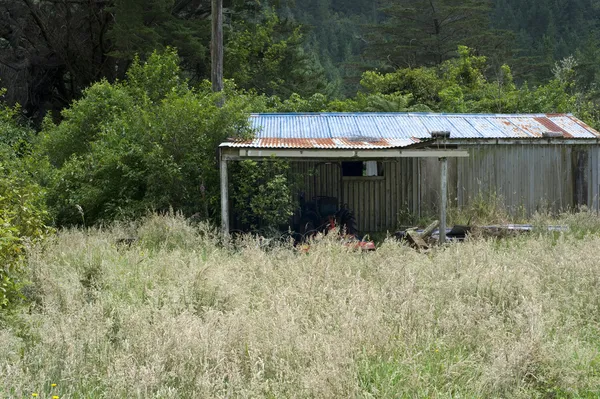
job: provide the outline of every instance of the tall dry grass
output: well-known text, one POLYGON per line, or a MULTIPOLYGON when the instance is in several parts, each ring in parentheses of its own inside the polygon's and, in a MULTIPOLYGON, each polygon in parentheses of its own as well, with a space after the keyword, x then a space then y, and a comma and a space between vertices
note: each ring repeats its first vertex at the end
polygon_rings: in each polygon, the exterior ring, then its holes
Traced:
POLYGON ((590 234, 539 235, 503 241, 475 241, 451 245, 424 255, 389 240, 374 253, 362 254, 349 251, 330 238, 313 244, 306 255, 282 245, 264 249, 261 241, 248 239, 236 246, 223 247, 210 229, 192 227, 177 217, 150 217, 140 226, 117 226, 105 230, 66 230, 34 252, 29 261, 31 283, 25 291, 33 306, 0 329, 0 396, 21 398, 36 393, 41 397, 88 398, 148 397, 163 398, 222 397, 377 398, 416 397, 449 398, 519 398, 598 397, 600 384, 600 236, 590 234), (115 245, 116 240, 134 232, 141 238, 130 247, 115 245))

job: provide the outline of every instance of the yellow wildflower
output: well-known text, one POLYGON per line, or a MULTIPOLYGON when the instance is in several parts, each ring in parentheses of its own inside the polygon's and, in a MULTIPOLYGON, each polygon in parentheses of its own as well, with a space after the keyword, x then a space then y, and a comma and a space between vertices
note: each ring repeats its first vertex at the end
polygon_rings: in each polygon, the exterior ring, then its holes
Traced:
POLYGON ((58 385, 56 383, 52 383, 51 386, 51 387, 55 387, 58 385))
POLYGON ((59 399, 59 396, 55 395, 51 397, 53 398, 51 399, 59 399))
POLYGON ((32 397, 36 397, 39 395, 36 393, 32 393, 32 397))

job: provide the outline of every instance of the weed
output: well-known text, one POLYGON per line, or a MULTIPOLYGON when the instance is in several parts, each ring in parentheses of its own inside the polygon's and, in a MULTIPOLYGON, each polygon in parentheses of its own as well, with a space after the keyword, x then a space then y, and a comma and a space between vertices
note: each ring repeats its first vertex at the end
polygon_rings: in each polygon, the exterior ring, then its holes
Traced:
MULTIPOLYGON (((360 254, 343 247, 332 235, 314 239, 308 254, 293 250, 289 245, 273 245, 266 250, 259 240, 247 237, 236 246, 222 245, 209 227, 191 226, 179 216, 152 216, 136 227, 140 241, 134 245, 118 247, 113 243, 125 233, 123 225, 98 229, 61 231, 52 242, 31 250, 27 266, 36 304, 0 325, 0 397, 31 397, 31 393, 77 398, 124 397, 360 397, 395 398, 432 397, 597 398, 600 381, 600 300, 597 293, 600 288, 597 223, 589 214, 557 216, 572 227, 568 232, 533 234, 505 240, 471 240, 420 254, 392 240, 384 240, 374 253, 360 254)), ((539 215, 538 223, 556 223, 539 215)))

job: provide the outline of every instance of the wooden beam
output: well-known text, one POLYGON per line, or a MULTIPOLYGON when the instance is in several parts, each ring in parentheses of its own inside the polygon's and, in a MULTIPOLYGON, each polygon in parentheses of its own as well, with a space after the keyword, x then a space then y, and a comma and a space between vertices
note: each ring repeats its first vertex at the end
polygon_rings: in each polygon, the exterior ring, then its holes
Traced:
POLYGON ((447 158, 443 157, 439 159, 440 163, 441 182, 440 193, 440 199, 439 208, 440 212, 439 233, 439 243, 441 244, 445 243, 446 239, 446 218, 447 196, 447 174, 448 162, 447 158))
POLYGON ((400 157, 415 158, 425 158, 429 157, 442 158, 455 158, 462 157, 464 158, 469 157, 469 152, 465 150, 424 150, 402 150, 400 156, 400 157))
MULTIPOLYGON (((355 150, 351 149, 345 150, 319 149, 268 149, 246 148, 240 148, 236 158, 235 151, 228 150, 228 159, 261 158, 261 159, 276 158, 283 158, 298 159, 302 158, 319 159, 325 158, 330 159, 360 159, 364 160, 371 159, 417 158, 429 157, 430 158, 438 158, 469 157, 468 151, 460 150, 411 150, 389 149, 355 150)), ((227 148, 226 146, 221 148, 227 148)))

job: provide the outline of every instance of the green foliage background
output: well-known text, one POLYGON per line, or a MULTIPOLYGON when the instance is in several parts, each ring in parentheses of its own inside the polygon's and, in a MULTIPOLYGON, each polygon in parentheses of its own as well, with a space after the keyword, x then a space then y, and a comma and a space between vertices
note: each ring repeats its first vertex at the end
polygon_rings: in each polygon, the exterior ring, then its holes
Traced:
POLYGON ((192 89, 180 76, 179 61, 176 51, 170 49, 163 53, 155 53, 145 62, 135 60, 128 72, 127 81, 112 84, 105 81, 92 85, 74 105, 63 112, 63 122, 56 125, 47 120, 42 132, 41 153, 47 155, 52 171, 49 183, 48 201, 58 224, 86 223, 93 224, 121 217, 135 217, 150 211, 166 211, 172 208, 188 215, 204 211, 203 218, 213 218, 218 199, 217 146, 229 138, 242 138, 250 135, 246 111, 252 98, 229 88, 225 94, 211 93, 208 83, 192 89), (218 106, 221 96, 228 97, 222 108, 218 106))
MULTIPOLYGON (((36 163, 31 153, 31 143, 34 138, 34 132, 21 121, 18 107, 10 107, 0 102, 0 172, 0 311, 21 302, 20 289, 23 283, 22 275, 23 261, 28 247, 45 237, 49 231, 45 224, 48 220, 42 189, 36 182, 36 163)), ((4 94, 0 89, 0 96, 4 94)))
MULTIPOLYGON (((174 49, 153 53, 145 63, 136 58, 128 71, 126 80, 113 83, 101 81, 88 88, 82 97, 62 113, 62 122, 57 124, 47 118, 40 134, 41 140, 36 150, 48 161, 43 182, 48 189, 47 201, 57 224, 95 224, 121 218, 137 217, 149 211, 167 211, 172 209, 207 220, 218 222, 219 184, 217 157, 219 144, 230 139, 252 137, 247 118, 250 112, 401 112, 406 111, 514 113, 525 112, 573 112, 592 124, 596 124, 597 116, 593 103, 577 90, 575 62, 570 58, 556 64, 555 77, 546 84, 533 87, 516 85, 510 66, 503 65, 494 80, 486 76, 489 60, 465 46, 458 46, 459 57, 448 60, 437 66, 399 69, 389 73, 367 71, 362 75, 360 91, 350 98, 336 99, 320 93, 307 96, 294 93, 287 98, 239 88, 230 80, 224 94, 213 94, 207 81, 195 86, 182 77, 179 56, 174 49), (223 97, 225 106, 219 107, 223 97)), ((285 224, 290 214, 290 183, 284 179, 285 166, 277 163, 274 174, 268 175, 255 163, 243 164, 237 172, 243 177, 233 177, 242 223, 252 228, 285 224), (269 182, 269 178, 279 179, 277 184, 269 182)))

